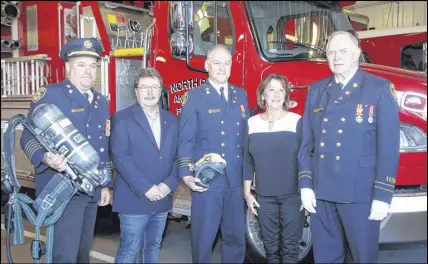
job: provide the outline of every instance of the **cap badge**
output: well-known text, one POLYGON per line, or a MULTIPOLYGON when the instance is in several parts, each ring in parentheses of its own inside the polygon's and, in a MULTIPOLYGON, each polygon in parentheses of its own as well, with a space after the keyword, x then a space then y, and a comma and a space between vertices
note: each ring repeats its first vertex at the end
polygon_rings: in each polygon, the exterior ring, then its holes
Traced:
POLYGON ((91 49, 92 47, 92 42, 88 40, 87 39, 84 43, 84 47, 87 49, 91 49))

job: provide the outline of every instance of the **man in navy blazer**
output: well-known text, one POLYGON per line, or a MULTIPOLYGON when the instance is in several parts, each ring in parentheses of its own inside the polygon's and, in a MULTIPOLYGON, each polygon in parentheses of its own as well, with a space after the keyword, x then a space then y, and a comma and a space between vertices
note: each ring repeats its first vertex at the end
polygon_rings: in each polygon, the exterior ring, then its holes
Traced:
POLYGON ((111 149, 112 159, 117 172, 114 184, 113 211, 118 212, 120 219, 121 236, 118 251, 116 257, 116 263, 135 263, 137 255, 141 249, 140 263, 158 263, 162 237, 165 227, 168 212, 172 207, 173 197, 172 193, 178 185, 176 156, 178 131, 178 118, 172 114, 158 107, 162 89, 162 76, 154 69, 148 68, 142 70, 135 80, 134 86, 138 103, 120 111, 113 115, 111 131, 111 149))

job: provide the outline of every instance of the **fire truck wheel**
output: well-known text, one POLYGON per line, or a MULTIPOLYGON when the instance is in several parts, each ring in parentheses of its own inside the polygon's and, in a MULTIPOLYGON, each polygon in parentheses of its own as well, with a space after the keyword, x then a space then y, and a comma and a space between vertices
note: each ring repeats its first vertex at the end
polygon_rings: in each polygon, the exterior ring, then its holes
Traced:
MULTIPOLYGON (((265 251, 261 237, 259 223, 257 217, 246 208, 245 213, 245 219, 246 239, 247 243, 246 252, 246 262, 253 263, 266 263, 265 251)), ((302 237, 299 243, 299 263, 313 263, 312 240, 310 226, 310 219, 309 215, 306 219, 303 232, 302 237)))

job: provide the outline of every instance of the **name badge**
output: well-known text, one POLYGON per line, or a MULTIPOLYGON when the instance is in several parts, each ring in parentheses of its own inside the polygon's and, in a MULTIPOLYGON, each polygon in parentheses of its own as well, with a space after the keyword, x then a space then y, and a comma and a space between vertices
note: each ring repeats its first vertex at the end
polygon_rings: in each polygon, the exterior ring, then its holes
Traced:
POLYGON ((105 124, 105 136, 108 137, 110 136, 110 120, 108 119, 106 119, 105 124))
POLYGON ((322 108, 317 108, 313 110, 313 113, 323 112, 325 110, 322 108))
POLYGON ((208 112, 208 113, 212 114, 210 113, 218 113, 222 110, 218 109, 209 109, 208 112))
POLYGON ((79 108, 75 109, 72 109, 72 111, 73 113, 78 112, 83 112, 84 110, 84 108, 79 108))

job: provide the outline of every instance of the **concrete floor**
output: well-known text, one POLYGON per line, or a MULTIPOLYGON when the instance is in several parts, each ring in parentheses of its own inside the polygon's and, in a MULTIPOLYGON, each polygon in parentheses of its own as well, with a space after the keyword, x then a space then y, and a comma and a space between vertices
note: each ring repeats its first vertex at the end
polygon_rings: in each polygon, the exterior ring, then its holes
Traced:
MULTIPOLYGON (((191 263, 190 229, 186 229, 184 221, 169 220, 167 226, 163 242, 160 259, 160 263, 191 263)), ((91 256, 91 263, 113 263, 117 248, 120 233, 117 226, 114 225, 110 218, 106 218, 100 217, 97 223, 91 256)), ((379 263, 427 263, 427 241, 413 243, 382 245, 380 246, 379 263)), ((31 237, 34 232, 32 227, 25 219, 24 226, 26 233, 26 244, 12 247, 12 255, 14 263, 31 263, 30 248, 31 237)), ((3 215, 2 214, 1 251, 1 263, 7 263, 7 258, 5 252, 5 236, 3 215)), ((221 260, 220 252, 221 248, 221 241, 218 241, 214 249, 213 256, 213 262, 219 263, 221 260)))

